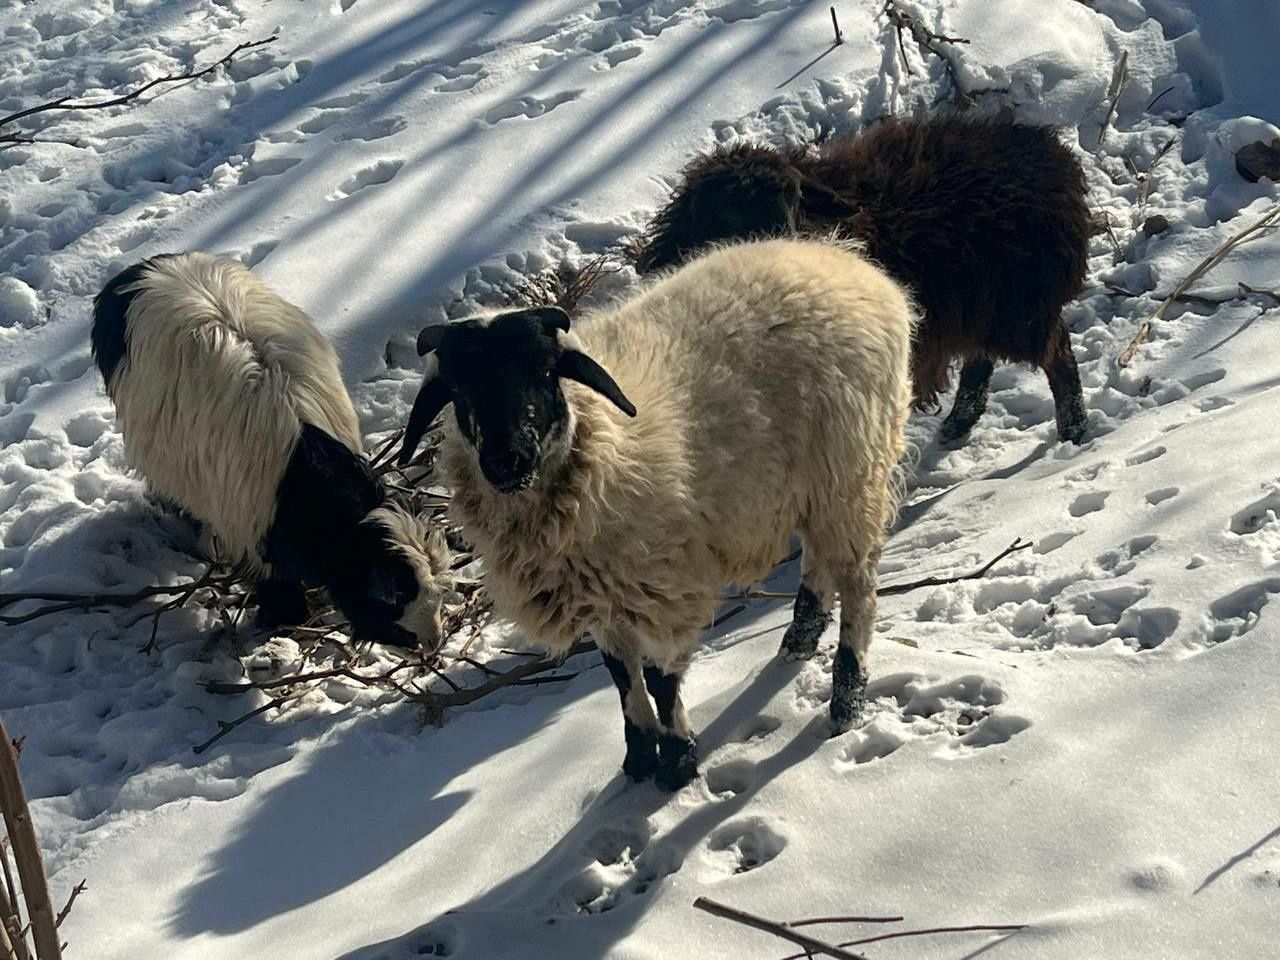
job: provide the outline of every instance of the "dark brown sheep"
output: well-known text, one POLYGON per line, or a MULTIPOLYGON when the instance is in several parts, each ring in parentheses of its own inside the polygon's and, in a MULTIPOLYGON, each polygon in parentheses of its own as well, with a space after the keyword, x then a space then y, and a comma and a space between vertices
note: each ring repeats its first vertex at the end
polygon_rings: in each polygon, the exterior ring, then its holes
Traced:
POLYGON ((740 144, 697 157, 687 167, 671 199, 650 224, 634 251, 637 270, 643 274, 683 262, 714 241, 797 232, 835 232, 864 241, 868 255, 913 291, 925 314, 912 360, 916 407, 932 406, 948 386, 951 360, 964 360, 956 400, 939 433, 945 443, 964 437, 984 411, 994 360, 1032 363, 1045 371, 1054 397, 1059 438, 1080 443, 1087 423, 1077 368, 1061 309, 1081 288, 1086 270, 1090 218, 1082 169, 1052 128, 953 116, 928 119, 886 119, 855 138, 835 140, 817 150, 740 144))

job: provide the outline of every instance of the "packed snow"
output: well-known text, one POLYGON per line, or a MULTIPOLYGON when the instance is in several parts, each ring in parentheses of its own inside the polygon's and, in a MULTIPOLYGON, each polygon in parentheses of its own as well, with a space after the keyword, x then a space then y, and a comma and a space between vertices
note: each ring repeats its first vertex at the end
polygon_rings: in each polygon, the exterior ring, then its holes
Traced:
MULTIPOLYGON (((873 118, 969 100, 973 109, 1063 126, 1110 230, 1094 237, 1088 287, 1067 310, 1090 416, 1083 447, 1057 442, 1051 396, 1040 372, 998 365, 986 414, 962 447, 936 444, 937 414, 912 417, 919 464, 880 571, 883 584, 969 571, 1019 537, 1035 541, 983 577, 884 598, 871 658, 871 709, 859 728, 830 739, 825 722, 834 628, 811 664, 776 660, 789 605, 761 599, 706 635, 683 693, 701 742, 703 778, 673 796, 624 780, 618 698, 595 653, 569 660, 564 682, 507 689, 428 727, 414 705, 335 679, 244 724, 199 755, 191 750, 267 695, 213 696, 203 684, 286 672, 299 646, 246 627, 228 637, 218 610, 194 604, 164 615, 150 655, 151 607, 74 611, 0 629, 0 714, 15 737, 56 901, 88 879, 62 930, 69 958, 560 958, 783 957, 794 947, 692 909, 699 895, 778 920, 850 914, 906 916, 903 928, 1017 923, 1025 930, 894 939, 864 948, 874 958, 1273 957, 1280 932, 1280 825, 1275 804, 1280 594, 1280 368, 1275 361, 1280 235, 1264 232, 1232 252, 1167 313, 1127 367, 1116 359, 1163 298, 1213 250, 1280 204, 1280 185, 1239 176, 1234 151, 1280 135, 1274 59, 1280 12, 1271 0, 898 0, 936 32, 969 40, 924 56, 908 35, 901 48, 879 0, 837 3, 845 43, 835 47, 828 4, 798 0, 324 0, 43 1, 0 8, 0 114, 64 96, 96 100, 215 60, 239 43, 279 36, 210 74, 105 110, 39 113, 17 126, 38 141, 0 151, 0 591, 118 592, 200 576, 193 531, 133 478, 88 342, 91 298, 118 269, 154 253, 195 248, 238 255, 334 339, 371 448, 404 423, 420 378, 413 338, 422 323, 501 301, 522 276, 612 249, 640 231, 691 153, 742 137, 785 143, 856 131, 873 118), (1126 51, 1126 79, 1100 143, 1113 77, 1126 51)), ((474 644, 482 660, 529 641, 495 623, 474 644)), ((830 942, 886 932, 856 923, 812 928, 830 942)), ((799 570, 787 563, 764 586, 794 590, 799 570)), ((633 275, 609 276, 602 293, 624 295, 633 275)))

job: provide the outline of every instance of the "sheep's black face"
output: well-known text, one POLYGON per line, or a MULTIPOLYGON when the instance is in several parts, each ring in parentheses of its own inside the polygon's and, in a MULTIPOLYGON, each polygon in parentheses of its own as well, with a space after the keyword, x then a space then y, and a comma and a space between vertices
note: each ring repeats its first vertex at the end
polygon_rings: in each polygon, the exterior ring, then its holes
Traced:
MULTIPOLYGON (((387 550, 379 533, 362 529, 353 544, 345 566, 346 575, 330 586, 335 603, 349 619, 352 639, 359 643, 373 642, 412 649, 419 648, 419 637, 401 622, 419 596, 419 585, 414 570, 406 559, 387 550)), ((422 640, 431 644, 436 637, 424 636, 422 640)))
POLYGON ((547 461, 568 449, 571 418, 559 379, 570 378, 602 394, 630 417, 637 411, 605 370, 579 350, 567 348, 560 335, 569 333, 570 318, 557 307, 539 307, 425 329, 419 336, 419 353, 434 352, 409 421, 399 461, 407 464, 431 421, 449 402, 454 403, 456 420, 462 437, 475 449, 481 472, 492 487, 500 493, 517 493, 534 485, 547 461))
POLYGON ((567 429, 568 410, 555 370, 560 351, 553 329, 548 331, 535 313, 522 312, 500 315, 488 322, 468 321, 460 325, 438 351, 441 376, 450 387, 459 431, 475 449, 482 474, 501 493, 514 493, 528 488, 536 481, 544 454, 567 429))

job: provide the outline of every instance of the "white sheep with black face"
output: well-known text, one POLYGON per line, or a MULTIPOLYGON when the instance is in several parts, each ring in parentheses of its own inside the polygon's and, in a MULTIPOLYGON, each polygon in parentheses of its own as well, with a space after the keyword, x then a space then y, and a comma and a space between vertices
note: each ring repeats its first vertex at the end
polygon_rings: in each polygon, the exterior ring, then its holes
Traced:
POLYGON ((121 424, 127 459, 157 494, 183 508, 208 527, 222 560, 247 564, 259 578, 255 591, 265 623, 300 623, 308 617, 303 583, 327 586, 336 605, 351 621, 353 637, 410 646, 435 643, 440 633, 440 604, 448 587, 449 555, 440 535, 386 501, 385 491, 362 454, 357 418, 341 378, 336 352, 305 313, 278 296, 237 260, 195 252, 154 257, 127 268, 108 282, 94 302, 92 349, 121 424))
POLYGON ((784 554, 794 532, 804 541, 803 582, 781 650, 788 657, 812 657, 838 594, 841 611, 830 714, 838 730, 857 720, 865 697, 866 656, 875 614, 876 566, 900 491, 899 465, 912 392, 908 368, 914 314, 900 287, 853 251, 817 242, 775 241, 726 247, 696 260, 618 308, 571 321, 555 307, 518 310, 423 330, 418 351, 431 354, 400 457, 407 463, 432 419, 451 402, 441 454, 452 519, 485 562, 487 588, 498 609, 551 651, 564 651, 582 631, 592 631, 622 697, 627 748, 624 772, 674 790, 697 775, 696 744, 678 694, 678 682, 726 584, 756 581, 784 554))

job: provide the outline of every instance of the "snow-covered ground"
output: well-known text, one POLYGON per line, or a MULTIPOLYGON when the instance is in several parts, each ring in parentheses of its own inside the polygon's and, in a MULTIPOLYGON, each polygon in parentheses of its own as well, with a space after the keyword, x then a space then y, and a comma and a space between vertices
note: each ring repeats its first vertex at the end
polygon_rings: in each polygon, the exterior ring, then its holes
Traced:
MULTIPOLYGON (((984 110, 1012 104, 1021 119, 1064 125, 1117 240, 1095 237, 1089 289, 1068 310, 1091 419, 1083 448, 1057 443, 1047 383, 1038 372, 997 367, 989 410, 961 449, 935 445, 936 416, 912 419, 921 462, 881 571, 885 583, 969 568, 1019 536, 1036 541, 985 578, 885 599, 872 659, 874 705, 863 727, 827 740, 828 660, 788 666, 773 659, 789 611, 763 600, 710 634, 690 670, 685 698, 701 736, 705 778, 671 797, 623 781, 617 695, 591 656, 571 662, 572 681, 505 691, 423 732, 417 710, 337 681, 246 724, 199 756, 190 748, 266 697, 214 697, 200 683, 297 652, 249 631, 234 644, 215 634, 217 611, 184 608, 161 621, 156 654, 140 655, 152 624, 135 610, 74 613, 0 630, 0 710, 11 733, 27 737, 21 761, 57 899, 89 879, 63 930, 71 958, 533 958, 783 957, 786 944, 692 910, 699 894, 781 920, 836 914, 904 914, 912 926, 1026 922, 1016 935, 960 934, 873 944, 871 957, 1272 957, 1280 936, 1280 809, 1276 803, 1280 686, 1280 446, 1276 298, 1239 290, 1280 286, 1280 236, 1261 236, 1238 249, 1191 291, 1224 303, 1176 305, 1127 368, 1115 359, 1164 295, 1208 253, 1280 202, 1280 185, 1238 177, 1233 150, 1280 134, 1274 59, 1280 12, 1273 0, 900 0, 941 32, 972 41, 948 48, 954 74, 984 110), (1124 50, 1129 73, 1110 132, 1098 145, 1108 86, 1124 50), (1172 227, 1148 239, 1138 228, 1159 213, 1172 227), (1161 146, 1178 142, 1141 183, 1161 146)), ((44 114, 25 129, 52 143, 0 150, 0 590, 123 590, 199 574, 186 527, 142 498, 88 350, 89 299, 118 268, 156 252, 195 248, 234 252, 310 313, 335 341, 371 443, 403 423, 419 377, 411 339, 423 321, 492 301, 521 274, 599 252, 635 233, 664 197, 664 181, 693 151, 740 136, 792 141, 949 97, 949 71, 907 42, 908 73, 878 0, 837 3, 846 43, 833 49, 828 4, 795 0, 132 0, 6 0, 0 6, 0 114, 63 95, 105 96, 277 32, 280 38, 208 77, 113 110, 44 114)), ((491 629, 473 649, 482 658, 521 641, 491 629)), ((840 925, 814 930, 831 941, 883 931, 840 925)), ((796 570, 781 566, 770 586, 794 586, 796 570)))

